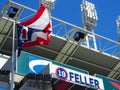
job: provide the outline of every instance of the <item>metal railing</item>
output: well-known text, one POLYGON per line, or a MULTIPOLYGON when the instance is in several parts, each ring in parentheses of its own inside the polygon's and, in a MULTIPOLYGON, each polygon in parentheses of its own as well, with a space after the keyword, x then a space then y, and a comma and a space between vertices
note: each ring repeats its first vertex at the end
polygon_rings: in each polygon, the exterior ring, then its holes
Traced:
MULTIPOLYGON (((80 27, 64 21, 56 18, 54 17, 52 17, 53 27, 53 36, 54 34, 57 38, 58 36, 64 38, 62 39, 71 40, 73 41, 73 36, 75 33, 75 32, 79 31, 84 33, 89 34, 91 35, 92 33, 95 37, 95 38, 96 42, 95 40, 97 47, 97 51, 104 54, 108 55, 112 57, 114 57, 118 59, 120 59, 120 43, 116 41, 110 39, 94 33, 88 31, 83 29, 83 28, 80 27)), ((82 42, 82 46, 86 46, 85 47, 90 49, 95 50, 93 47, 93 43, 94 43, 91 39, 90 41, 91 37, 90 36, 89 41, 90 46, 89 47, 86 45, 87 41, 83 39, 82 42)))

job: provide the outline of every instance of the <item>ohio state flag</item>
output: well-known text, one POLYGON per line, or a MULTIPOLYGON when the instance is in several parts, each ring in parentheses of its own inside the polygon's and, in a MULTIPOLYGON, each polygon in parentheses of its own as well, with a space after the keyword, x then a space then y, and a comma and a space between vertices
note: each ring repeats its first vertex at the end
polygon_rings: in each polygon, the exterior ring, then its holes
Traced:
POLYGON ((35 46, 39 44, 46 45, 48 45, 50 42, 50 35, 52 31, 51 20, 50 18, 48 9, 47 9, 43 3, 42 5, 41 3, 40 8, 34 16, 30 19, 24 22, 22 22, 18 24, 17 25, 18 42, 18 56, 19 56, 21 51, 23 48, 31 46, 35 46))

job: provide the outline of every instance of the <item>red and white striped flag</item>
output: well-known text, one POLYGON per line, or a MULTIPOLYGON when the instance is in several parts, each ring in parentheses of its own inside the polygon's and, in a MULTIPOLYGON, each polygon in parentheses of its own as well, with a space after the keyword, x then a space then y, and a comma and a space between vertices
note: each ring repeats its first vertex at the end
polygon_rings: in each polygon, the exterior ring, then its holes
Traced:
POLYGON ((43 3, 42 5, 41 3, 40 8, 34 16, 28 20, 24 22, 22 22, 17 25, 18 37, 18 52, 22 50, 22 48, 28 47, 30 46, 34 46, 40 44, 44 45, 48 45, 50 42, 50 35, 52 31, 52 28, 51 21, 48 9, 47 9, 43 3))

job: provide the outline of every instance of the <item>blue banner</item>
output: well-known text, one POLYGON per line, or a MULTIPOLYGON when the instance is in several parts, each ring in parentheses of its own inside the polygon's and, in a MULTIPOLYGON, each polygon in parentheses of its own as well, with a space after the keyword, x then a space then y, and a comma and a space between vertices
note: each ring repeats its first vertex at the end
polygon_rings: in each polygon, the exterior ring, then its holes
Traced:
POLYGON ((103 79, 104 87, 105 89, 103 90, 120 90, 120 81, 115 80, 110 78, 105 77, 101 75, 96 74, 96 77, 98 77, 102 79, 103 79))
POLYGON ((36 73, 36 74, 41 72, 41 71, 50 63, 52 62, 48 61, 45 59, 41 57, 37 58, 39 57, 31 56, 29 56, 29 73, 36 73))
POLYGON ((55 60, 52 60, 38 56, 28 53, 22 51, 20 56, 19 57, 17 61, 17 73, 20 74, 25 75, 29 73, 40 73, 45 67, 47 65, 50 63, 53 63, 57 65, 72 69, 73 70, 78 71, 83 73, 88 74, 88 71, 81 69, 76 68, 68 65, 59 63, 54 61, 55 60))
POLYGON ((36 74, 41 72, 45 67, 47 65, 52 62, 47 59, 42 57, 40 57, 24 52, 22 52, 17 61, 17 73, 24 75, 28 74, 29 73, 36 73, 36 74))

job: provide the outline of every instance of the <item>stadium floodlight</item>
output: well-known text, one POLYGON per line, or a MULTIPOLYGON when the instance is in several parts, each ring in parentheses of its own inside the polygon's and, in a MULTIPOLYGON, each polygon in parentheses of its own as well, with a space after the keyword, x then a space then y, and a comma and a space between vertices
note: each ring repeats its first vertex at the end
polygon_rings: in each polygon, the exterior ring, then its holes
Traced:
POLYGON ((74 34, 73 38, 75 41, 79 41, 80 39, 84 39, 85 35, 84 33, 78 31, 74 34))
POLYGON ((81 5, 82 16, 83 22, 83 27, 88 30, 94 30, 92 29, 96 27, 96 22, 98 19, 96 9, 95 10, 95 5, 90 2, 83 0, 83 1, 81 5))
POLYGON ((5 4, 1 11, 1 16, 3 17, 10 18, 12 20, 17 20, 21 14, 23 10, 23 7, 19 5, 18 5, 15 3, 11 1, 10 1, 8 2, 6 3, 8 4, 5 4))
POLYGON ((42 0, 42 3, 44 3, 48 9, 50 11, 54 9, 54 4, 55 0, 42 0))
POLYGON ((116 21, 117 27, 118 38, 119 43, 120 41, 120 17, 119 15, 116 21))
POLYGON ((9 8, 9 9, 7 13, 8 15, 8 17, 13 18, 15 17, 19 9, 12 6, 10 7, 9 8))
POLYGON ((53 2, 56 0, 44 0, 50 2, 48 1, 53 2))

